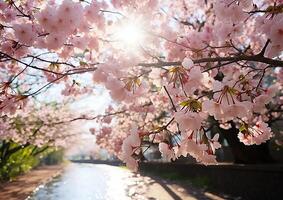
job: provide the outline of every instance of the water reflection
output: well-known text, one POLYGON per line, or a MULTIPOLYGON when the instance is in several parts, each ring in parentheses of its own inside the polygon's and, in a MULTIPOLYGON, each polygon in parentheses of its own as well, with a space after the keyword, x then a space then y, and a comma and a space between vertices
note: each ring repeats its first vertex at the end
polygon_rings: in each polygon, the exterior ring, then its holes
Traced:
POLYGON ((56 178, 51 182, 42 187, 38 188, 38 190, 27 200, 105 200, 113 200, 126 200, 130 199, 127 195, 127 179, 130 175, 130 172, 122 168, 105 165, 85 164, 70 164, 65 171, 61 176, 56 178))

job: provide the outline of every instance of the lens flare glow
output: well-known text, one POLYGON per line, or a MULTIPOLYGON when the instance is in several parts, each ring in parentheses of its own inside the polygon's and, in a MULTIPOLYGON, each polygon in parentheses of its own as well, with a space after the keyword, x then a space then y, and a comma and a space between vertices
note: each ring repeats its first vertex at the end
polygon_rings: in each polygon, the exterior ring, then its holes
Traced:
POLYGON ((145 35, 143 30, 141 26, 137 23, 129 22, 127 22, 120 27, 118 31, 117 38, 122 44, 130 48, 134 48, 137 47, 144 42, 145 35))

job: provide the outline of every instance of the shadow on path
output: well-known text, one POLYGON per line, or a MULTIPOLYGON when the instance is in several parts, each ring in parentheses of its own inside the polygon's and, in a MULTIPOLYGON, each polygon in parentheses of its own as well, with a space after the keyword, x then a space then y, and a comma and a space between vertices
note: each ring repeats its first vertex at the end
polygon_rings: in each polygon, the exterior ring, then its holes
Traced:
POLYGON ((205 188, 197 188, 187 181, 187 182, 169 180, 161 178, 159 176, 146 172, 141 172, 141 177, 147 177, 151 180, 148 184, 149 191, 147 192, 151 195, 149 199, 154 200, 160 199, 165 200, 215 200, 234 199, 227 196, 224 197, 216 195, 206 191, 205 188), (160 192, 160 190, 162 191, 164 192, 160 192))
POLYGON ((166 190, 167 193, 175 200, 182 200, 182 198, 178 195, 171 189, 166 185, 167 184, 161 181, 157 182, 162 186, 164 190, 166 190))

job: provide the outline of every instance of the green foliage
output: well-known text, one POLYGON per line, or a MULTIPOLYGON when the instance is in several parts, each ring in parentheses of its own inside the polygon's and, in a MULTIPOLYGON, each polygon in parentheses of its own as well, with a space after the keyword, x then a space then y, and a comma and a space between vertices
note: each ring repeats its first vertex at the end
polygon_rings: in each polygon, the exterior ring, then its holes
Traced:
POLYGON ((16 152, 11 154, 5 161, 4 159, 2 164, 1 162, 0 175, 0 179, 3 180, 8 180, 22 173, 24 173, 28 171, 32 168, 36 166, 39 162, 38 158, 36 157, 30 156, 31 150, 32 152, 32 147, 26 147, 20 149, 16 152))
POLYGON ((63 159, 64 153, 63 149, 58 149, 60 150, 55 150, 50 153, 45 157, 41 160, 41 164, 50 165, 55 165, 63 162, 63 159))
POLYGON ((53 148, 45 146, 41 147, 37 147, 33 145, 25 144, 27 145, 20 145, 11 141, 1 141, 0 146, 0 181, 7 181, 15 177, 20 174, 25 173, 35 167, 42 163, 47 164, 57 164, 61 162, 63 158, 63 150, 57 150, 53 148), (44 160, 49 158, 49 162, 45 163, 44 160))

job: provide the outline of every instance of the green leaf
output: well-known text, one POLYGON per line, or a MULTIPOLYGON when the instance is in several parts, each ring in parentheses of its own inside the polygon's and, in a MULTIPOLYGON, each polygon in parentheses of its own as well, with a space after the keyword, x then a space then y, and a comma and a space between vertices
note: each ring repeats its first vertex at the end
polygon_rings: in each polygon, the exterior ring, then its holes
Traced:
POLYGON ((239 129, 240 132, 246 131, 247 129, 246 125, 244 124, 242 124, 239 129))
POLYGON ((180 105, 184 107, 186 107, 190 105, 190 100, 187 100, 180 103, 180 105))
POLYGON ((79 62, 80 66, 85 66, 83 67, 88 66, 89 66, 87 62, 83 61, 81 61, 79 62))

